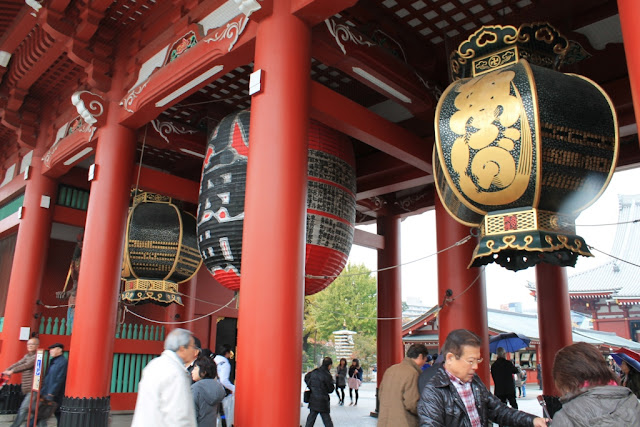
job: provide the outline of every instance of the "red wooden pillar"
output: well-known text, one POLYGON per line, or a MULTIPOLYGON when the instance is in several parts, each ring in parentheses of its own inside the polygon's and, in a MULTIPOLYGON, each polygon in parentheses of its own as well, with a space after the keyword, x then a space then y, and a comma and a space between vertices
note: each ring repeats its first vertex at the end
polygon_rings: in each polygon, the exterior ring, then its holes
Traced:
POLYGON ((53 206, 56 198, 56 182, 50 178, 41 175, 42 166, 41 153, 34 152, 28 180, 25 190, 21 219, 17 236, 4 316, 4 326, 2 334, 2 344, 0 354, 0 367, 4 369, 11 364, 19 360, 24 354, 24 344, 19 342, 20 327, 30 327, 32 332, 36 331, 37 322, 33 315, 38 311, 35 304, 40 292, 40 287, 47 257, 50 238, 53 206), (49 197, 50 207, 41 207, 43 197, 49 197))
POLYGON ((618 9, 621 25, 627 64, 636 119, 636 123, 640 125, 640 27, 637 23, 637 19, 640 14, 640 3, 636 0, 618 0, 618 9))
MULTIPOLYGON (((184 307, 184 311, 183 320, 193 320, 195 317, 196 298, 197 282, 197 275, 194 275, 190 280, 186 282, 181 285, 183 289, 182 292, 187 295, 183 299, 184 307)), ((194 322, 190 322, 184 326, 184 327, 192 332, 195 332, 194 326, 194 322)), ((202 342, 206 342, 206 337, 197 336, 202 342)))
POLYGON ((110 404, 109 389, 113 356, 114 340, 124 242, 136 145, 135 132, 116 123, 120 109, 116 103, 111 108, 107 124, 100 130, 95 161, 96 166, 95 177, 92 182, 87 214, 82 260, 80 268, 76 303, 74 327, 71 342, 65 397, 61 408, 62 412, 61 426, 85 425, 108 426, 110 404))
POLYGON ((310 97, 310 27, 290 13, 290 1, 280 0, 273 3, 273 13, 260 22, 256 35, 255 70, 263 70, 262 92, 254 95, 252 100, 243 243, 243 254, 238 329, 235 425, 245 427, 273 424, 288 426, 299 425, 300 412, 300 376, 296 374, 301 366, 305 240, 307 157, 307 138, 310 97), (280 369, 265 369, 264 363, 256 363, 256 356, 265 351, 284 356, 291 368, 285 376, 280 369), (273 389, 277 384, 277 392, 264 392, 273 389))
MULTIPOLYGON (((451 298, 456 299, 452 302, 447 302, 438 314, 440 347, 442 347, 447 336, 452 330, 463 328, 472 331, 482 339, 483 345, 481 352, 482 357, 485 361, 479 366, 477 373, 486 385, 490 384, 488 332, 486 294, 485 288, 484 271, 479 268, 467 268, 472 256, 474 248, 474 240, 463 245, 454 247, 438 255, 438 301, 440 305, 446 298, 447 289, 452 291, 451 298)), ((437 247, 439 251, 449 247, 469 234, 470 228, 459 223, 450 216, 443 206, 439 198, 435 199, 436 214, 437 247)))
POLYGON ((552 376, 552 367, 556 352, 566 346, 572 344, 572 332, 567 278, 565 269, 545 263, 536 265, 536 270, 538 317, 540 340, 540 360, 542 364, 543 392, 548 395, 558 395, 552 376))
MULTIPOLYGON (((389 367, 402 361, 404 357, 404 348, 402 344, 402 307, 401 284, 401 269, 400 267, 378 272, 378 303, 377 342, 378 367, 377 376, 377 387, 379 387, 385 372, 389 367)), ((401 265, 401 248, 400 244, 401 222, 400 217, 382 217, 377 219, 377 234, 384 236, 384 249, 378 251, 377 265, 379 269, 401 265)), ((379 405, 378 399, 376 399, 376 412, 378 411, 379 405)))

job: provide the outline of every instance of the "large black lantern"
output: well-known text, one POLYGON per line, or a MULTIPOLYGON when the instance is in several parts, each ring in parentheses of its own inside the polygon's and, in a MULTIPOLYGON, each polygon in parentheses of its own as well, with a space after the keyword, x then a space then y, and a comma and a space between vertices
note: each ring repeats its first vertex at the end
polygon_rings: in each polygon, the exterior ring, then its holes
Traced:
POLYGON ((194 216, 181 210, 171 202, 171 198, 151 193, 141 193, 135 197, 129 213, 122 276, 125 281, 125 289, 120 298, 129 302, 152 301, 167 304, 173 302, 182 303, 177 284, 189 280, 198 270, 202 262, 197 246, 196 235, 196 221, 194 216))
POLYGON ((459 222, 480 229, 480 241, 474 252, 471 267, 495 262, 511 270, 519 270, 543 262, 564 266, 574 266, 578 255, 591 256, 584 239, 575 233, 575 220, 579 213, 594 202, 605 189, 614 171, 618 153, 618 129, 615 111, 609 98, 599 86, 582 76, 561 73, 552 69, 559 64, 569 48, 569 42, 548 24, 532 24, 519 27, 483 27, 462 44, 452 56, 452 74, 459 78, 446 89, 437 106, 435 122, 436 142, 433 161, 437 191, 446 209, 459 222))

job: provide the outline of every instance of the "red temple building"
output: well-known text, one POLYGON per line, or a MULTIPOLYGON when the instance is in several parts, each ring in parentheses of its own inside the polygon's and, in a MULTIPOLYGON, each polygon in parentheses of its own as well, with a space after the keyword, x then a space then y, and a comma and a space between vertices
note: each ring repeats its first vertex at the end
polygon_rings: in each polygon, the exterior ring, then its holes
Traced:
MULTIPOLYGON (((620 140, 617 167, 640 163, 636 123, 640 96, 640 30, 636 22, 640 7, 636 0, 279 0, 8 0, 0 3, 0 318, 0 367, 6 367, 24 355, 23 327, 40 335, 43 348, 54 342, 64 342, 69 364, 61 425, 107 425, 110 409, 133 409, 141 370, 150 358, 161 352, 164 333, 182 321, 209 347, 226 342, 236 347, 236 426, 263 426, 267 420, 291 427, 299 423, 300 377, 258 364, 256 354, 280 358, 293 367, 301 366, 302 322, 305 269, 305 225, 307 221, 308 131, 312 120, 350 140, 355 156, 355 224, 377 223, 377 234, 347 228, 355 244, 377 249, 379 269, 400 265, 400 223, 403 217, 436 209, 438 260, 439 335, 441 341, 451 330, 465 327, 486 338, 488 331, 484 276, 478 267, 467 268, 473 252, 473 242, 452 246, 470 234, 469 228, 453 220, 434 190, 434 120, 437 102, 451 81, 450 53, 482 26, 528 26, 545 20, 572 42, 559 71, 583 75, 603 87, 615 109, 620 140), (170 199, 184 211, 196 216, 208 136, 224 117, 249 109, 251 118, 242 246, 242 273, 239 296, 216 281, 205 267, 176 289, 184 305, 123 302, 123 268, 132 191, 154 193, 170 199), (66 307, 70 290, 76 293, 73 333, 69 334, 66 307), (78 235, 83 234, 81 261, 73 260, 78 235), (277 383, 278 393, 263 393, 277 383), (77 279, 77 289, 63 286, 77 279)), ((566 273, 562 267, 542 263, 536 267, 538 299, 546 311, 539 319, 541 359, 549 367, 556 350, 572 342, 566 273)), ((387 367, 403 360, 400 268, 378 273, 378 381, 387 367)), ((545 370, 545 394, 555 393, 549 370, 545 370)), ((478 371, 486 383, 489 376, 488 364, 478 371)))
POLYGON ((619 214, 614 241, 610 254, 614 257, 606 263, 594 268, 569 277, 569 292, 572 310, 584 313, 592 317, 594 330, 613 332, 622 337, 640 342, 640 276, 637 271, 636 265, 640 264, 637 243, 639 233, 636 222, 640 214, 640 198, 636 195, 620 195, 619 200, 619 214))

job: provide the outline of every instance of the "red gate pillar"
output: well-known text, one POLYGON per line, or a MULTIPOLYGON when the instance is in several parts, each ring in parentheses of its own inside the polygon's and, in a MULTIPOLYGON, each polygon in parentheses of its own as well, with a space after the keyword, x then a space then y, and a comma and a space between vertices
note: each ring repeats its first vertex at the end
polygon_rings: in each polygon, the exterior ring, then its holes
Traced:
POLYGON ((640 14, 640 3, 636 0, 618 0, 618 9, 621 25, 627 65, 631 88, 636 120, 636 124, 640 124, 640 27, 637 23, 637 19, 640 14))
POLYGON ((543 263, 536 265, 536 279, 539 333, 540 339, 540 349, 543 383, 543 392, 547 395, 558 395, 552 376, 552 367, 556 352, 566 346, 572 344, 572 331, 567 276, 564 268, 543 263))
POLYGON ((42 165, 42 153, 34 151, 29 177, 25 190, 21 219, 17 236, 4 316, 4 326, 2 334, 2 344, 0 354, 0 368, 4 369, 21 358, 24 354, 24 343, 19 342, 20 327, 30 327, 32 332, 36 331, 37 324, 33 314, 37 311, 35 304, 40 292, 40 286, 45 267, 50 239, 52 216, 56 195, 56 182, 50 178, 41 175, 42 165), (41 207, 42 197, 49 197, 49 207, 41 207))
POLYGON ((87 212, 82 259, 79 274, 74 326, 69 353, 69 363, 65 394, 61 409, 61 426, 91 425, 96 426, 108 426, 110 403, 109 389, 111 373, 124 241, 136 144, 135 132, 116 123, 120 109, 116 103, 111 107, 107 124, 100 130, 95 161, 95 177, 92 182, 87 212))
POLYGON ((310 101, 310 27, 290 13, 290 1, 281 0, 273 2, 273 13, 261 21, 257 30, 254 70, 262 70, 262 92, 252 96, 249 156, 247 175, 238 329, 235 425, 241 427, 275 424, 286 426, 299 425, 301 389, 299 372, 302 360, 303 285, 304 280, 308 118, 310 101), (281 370, 267 368, 255 358, 265 351, 272 355, 285 358, 292 369, 284 375, 281 370), (278 392, 267 392, 276 386, 278 392))
MULTIPOLYGON (((454 247, 444 252, 438 254, 437 262, 438 268, 438 301, 441 305, 448 298, 447 289, 452 291, 450 298, 455 300, 451 302, 445 302, 438 314, 439 330, 439 344, 441 348, 447 336, 451 331, 462 328, 472 331, 482 339, 483 344, 481 354, 484 361, 478 368, 477 373, 486 385, 490 385, 489 362, 490 357, 488 341, 488 331, 487 310, 484 271, 480 268, 467 268, 473 253, 475 239, 462 245, 454 247)), ((437 246, 438 252, 449 247, 469 234, 470 229, 454 220, 447 212, 437 196, 435 201, 436 213, 437 246)))
MULTIPOLYGON (((377 387, 379 387, 385 372, 389 367, 402 361, 404 357, 404 348, 402 344, 402 307, 401 284, 401 267, 378 272, 378 303, 377 340, 378 369, 377 374, 377 387)), ((401 222, 400 217, 383 217, 377 219, 377 234, 384 236, 384 249, 378 251, 377 264, 379 270, 388 267, 401 265, 401 248, 400 244, 401 222)), ((377 398, 376 399, 376 413, 379 407, 377 398)))

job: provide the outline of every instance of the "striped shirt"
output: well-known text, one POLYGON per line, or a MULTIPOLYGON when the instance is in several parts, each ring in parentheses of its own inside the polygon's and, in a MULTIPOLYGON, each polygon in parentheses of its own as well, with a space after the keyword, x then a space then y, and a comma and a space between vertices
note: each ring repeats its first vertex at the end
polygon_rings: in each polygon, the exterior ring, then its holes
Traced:
POLYGON ((472 391, 471 382, 465 383, 444 369, 461 398, 464 404, 471 423, 471 427, 482 427, 482 423, 475 404, 475 399, 472 391))

